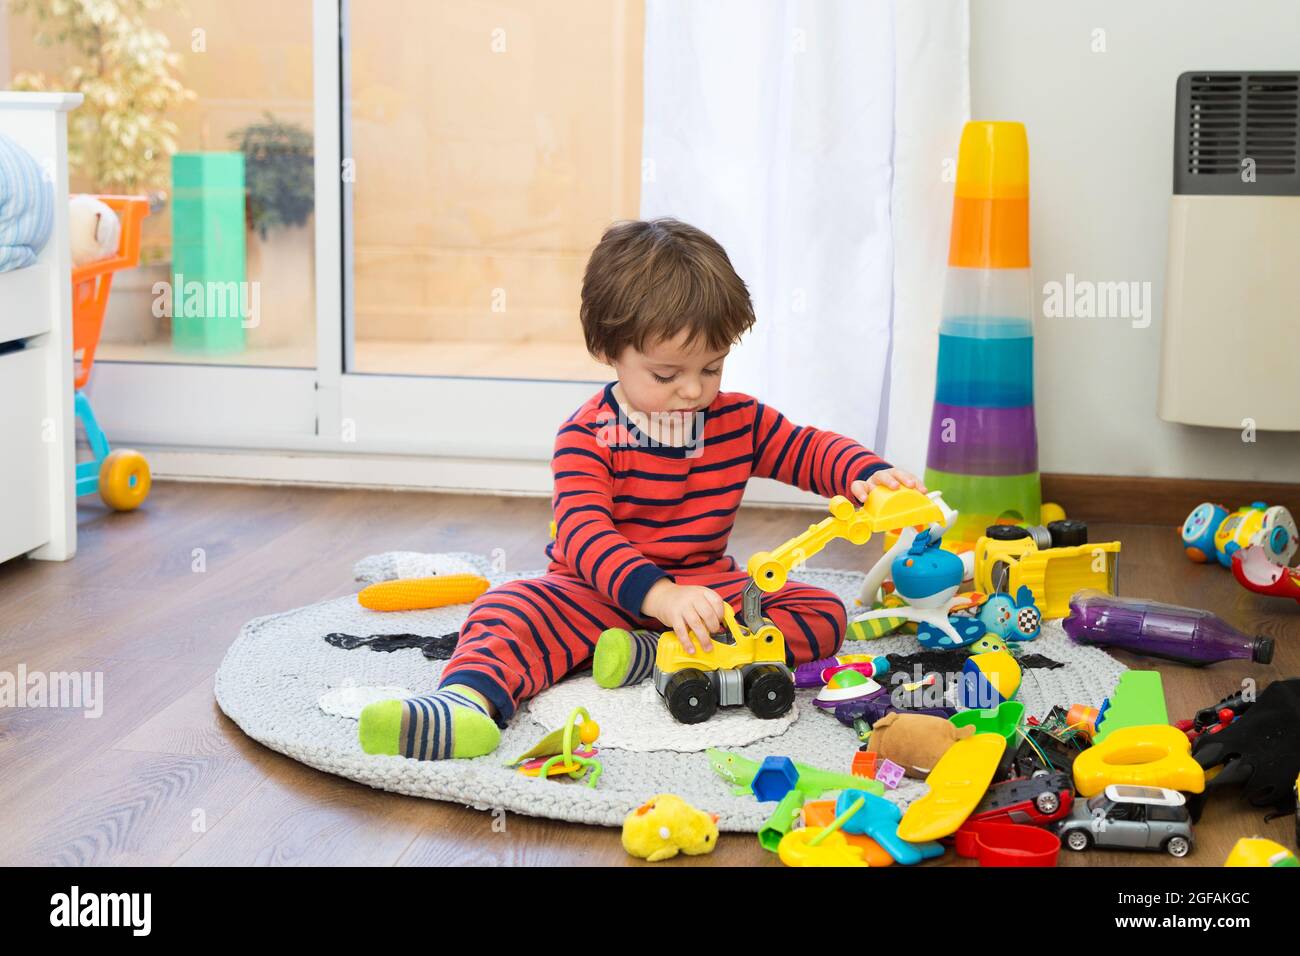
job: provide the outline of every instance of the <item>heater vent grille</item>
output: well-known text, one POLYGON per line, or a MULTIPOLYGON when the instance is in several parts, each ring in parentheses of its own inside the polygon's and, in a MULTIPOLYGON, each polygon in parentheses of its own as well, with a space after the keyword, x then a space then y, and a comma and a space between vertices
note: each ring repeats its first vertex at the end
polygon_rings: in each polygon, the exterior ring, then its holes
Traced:
POLYGON ((1174 191, 1179 194, 1266 195, 1300 195, 1300 72, 1189 72, 1178 78, 1176 109, 1174 191))

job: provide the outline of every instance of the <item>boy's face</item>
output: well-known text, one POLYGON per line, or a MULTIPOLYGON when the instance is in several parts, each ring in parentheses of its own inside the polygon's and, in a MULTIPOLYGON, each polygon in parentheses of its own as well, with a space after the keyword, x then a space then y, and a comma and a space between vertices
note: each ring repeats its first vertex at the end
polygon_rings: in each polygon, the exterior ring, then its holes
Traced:
POLYGON ((627 401, 638 411, 691 413, 702 410, 710 405, 719 391, 722 365, 730 349, 718 351, 698 342, 689 349, 684 345, 690 330, 684 330, 674 339, 648 343, 644 352, 628 347, 612 363, 627 401))

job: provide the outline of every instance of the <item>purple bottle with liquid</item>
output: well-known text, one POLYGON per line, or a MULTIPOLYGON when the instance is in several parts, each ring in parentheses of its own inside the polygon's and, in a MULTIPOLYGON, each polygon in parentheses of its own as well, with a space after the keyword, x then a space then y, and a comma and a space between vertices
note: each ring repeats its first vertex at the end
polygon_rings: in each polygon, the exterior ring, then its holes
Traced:
POLYGON ((1112 596, 1096 590, 1086 589, 1076 593, 1070 601, 1070 613, 1063 623, 1065 631, 1075 643, 1114 647, 1151 657, 1166 659, 1194 665, 1208 664, 1230 659, 1241 659, 1263 664, 1271 663, 1274 649, 1273 638, 1246 635, 1233 628, 1208 611, 1112 596))

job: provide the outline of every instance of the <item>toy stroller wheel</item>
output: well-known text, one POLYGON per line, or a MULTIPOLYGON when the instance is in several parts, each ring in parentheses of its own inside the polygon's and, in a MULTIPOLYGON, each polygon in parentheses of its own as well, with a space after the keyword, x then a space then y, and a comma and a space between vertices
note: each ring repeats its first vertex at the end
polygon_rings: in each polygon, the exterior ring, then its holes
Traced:
POLYGON ((1081 830, 1073 830, 1067 836, 1065 842, 1067 847, 1072 850, 1077 852, 1086 850, 1091 844, 1091 838, 1087 833, 1081 830))
POLYGON ((98 486, 101 497, 108 506, 118 511, 132 511, 145 500, 151 488, 151 475, 147 461, 139 452, 131 449, 116 449, 106 456, 99 469, 98 486))
POLYGON ((1176 858, 1181 858, 1186 856, 1190 850, 1190 845, 1186 838, 1179 836, 1175 836, 1170 838, 1165 844, 1165 850, 1172 856, 1176 858))
POLYGON ((747 706, 754 715, 762 719, 771 719, 779 717, 788 712, 794 700, 794 689, 792 680, 786 671, 775 665, 761 665, 751 669, 745 676, 745 698, 747 706))
POLYGON ((1039 794, 1035 799, 1035 805, 1040 812, 1046 815, 1050 815, 1054 813, 1059 809, 1060 803, 1059 795, 1054 792, 1045 792, 1039 794))
POLYGON ((672 674, 664 690, 664 697, 671 715, 678 721, 685 724, 693 724, 705 721, 714 715, 718 706, 717 692, 709 678, 700 670, 689 668, 672 674))

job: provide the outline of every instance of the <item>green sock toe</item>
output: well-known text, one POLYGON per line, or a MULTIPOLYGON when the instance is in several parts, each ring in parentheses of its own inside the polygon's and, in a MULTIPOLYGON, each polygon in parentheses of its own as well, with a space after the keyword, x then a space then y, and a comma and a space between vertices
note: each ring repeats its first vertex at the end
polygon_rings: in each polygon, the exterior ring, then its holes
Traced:
POLYGON ((499 744, 501 732, 494 720, 483 713, 467 707, 454 707, 453 712, 453 758, 469 758, 487 755, 493 752, 499 744))
POLYGON ((451 685, 431 695, 403 700, 383 700, 365 707, 359 717, 358 738, 365 753, 380 755, 400 755, 422 760, 478 757, 494 752, 500 740, 500 729, 486 711, 481 695, 467 688, 451 685))
POLYGON ((593 676, 599 687, 613 689, 621 686, 627 674, 632 654, 633 643, 631 634, 627 630, 620 628, 610 628, 601 633, 595 648, 592 660, 593 676))
POLYGON ((360 715, 358 733, 362 748, 367 754, 396 755, 400 753, 400 737, 404 708, 403 701, 394 699, 381 701, 366 706, 360 715))
POLYGON ((611 628, 603 631, 594 649, 592 661, 593 676, 599 686, 608 689, 630 686, 640 683, 652 674, 657 650, 659 635, 652 631, 644 630, 628 631, 621 628, 611 628))

